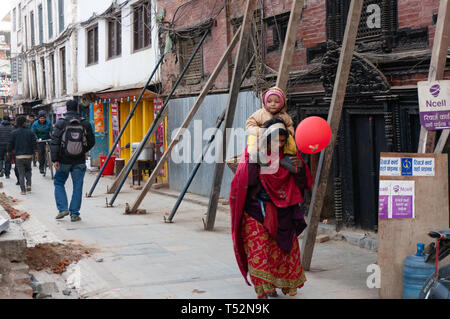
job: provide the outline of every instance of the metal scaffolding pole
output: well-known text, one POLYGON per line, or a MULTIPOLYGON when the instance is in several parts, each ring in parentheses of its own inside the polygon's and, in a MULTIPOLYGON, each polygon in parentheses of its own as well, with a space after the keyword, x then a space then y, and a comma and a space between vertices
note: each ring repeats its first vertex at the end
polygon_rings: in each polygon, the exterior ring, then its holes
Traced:
POLYGON ((127 202, 126 207, 126 213, 135 213, 140 205, 145 196, 156 179, 158 173, 169 158, 172 150, 179 141, 183 134, 183 130, 187 128, 210 90, 214 84, 217 77, 220 73, 227 60, 228 56, 231 55, 233 49, 237 43, 241 33, 241 28, 239 28, 231 42, 214 70, 208 79, 197 99, 182 124, 177 133, 165 151, 147 182, 138 197, 130 207, 127 202))
POLYGON ((156 117, 154 120, 152 125, 141 142, 138 148, 135 152, 132 157, 124 168, 121 173, 122 177, 118 186, 111 200, 107 205, 111 208, 113 204, 124 184, 135 163, 145 146, 148 141, 155 132, 158 123, 161 119, 170 100, 195 56, 198 52, 204 41, 209 31, 208 29, 204 34, 200 41, 195 48, 193 53, 183 69, 175 84, 156 117), (126 172, 123 175, 122 172, 126 172))
MULTIPOLYGON (((176 203, 173 208, 170 215, 167 220, 167 222, 172 223, 173 218, 181 203, 186 193, 198 171, 210 146, 215 139, 217 132, 222 124, 225 118, 226 110, 218 117, 218 118, 215 130, 210 139, 203 149, 201 157, 197 160, 196 165, 190 175, 183 189, 178 198, 176 203)), ((254 54, 248 65, 245 71, 241 81, 241 87, 255 59, 255 55, 254 54)))
POLYGON ((90 190, 86 195, 86 197, 91 197, 93 192, 95 189, 105 169, 107 164, 112 156, 113 153, 128 125, 132 118, 137 107, 149 85, 159 67, 162 62, 166 54, 165 52, 160 58, 152 73, 140 94, 137 100, 129 114, 122 128, 112 146, 110 151, 95 180, 90 190))

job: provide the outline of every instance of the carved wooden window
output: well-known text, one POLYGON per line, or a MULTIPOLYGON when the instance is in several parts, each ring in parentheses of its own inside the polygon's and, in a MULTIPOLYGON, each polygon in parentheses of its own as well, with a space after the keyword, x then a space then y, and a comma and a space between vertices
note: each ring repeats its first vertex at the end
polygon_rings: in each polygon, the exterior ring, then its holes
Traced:
MULTIPOLYGON (((187 85, 196 84, 200 83, 203 76, 203 49, 201 46, 190 65, 184 76, 184 80, 187 85)), ((183 38, 179 37, 178 39, 179 47, 179 55, 181 71, 185 66, 189 60, 193 53, 197 45, 200 41, 202 37, 190 38, 183 38)))
MULTIPOLYGON (((358 32, 357 39, 362 41, 367 40, 377 40, 384 35, 390 35, 397 30, 397 1, 387 0, 364 0, 358 32)), ((338 43, 342 43, 345 29, 350 2, 350 0, 327 0, 327 38, 338 43)))

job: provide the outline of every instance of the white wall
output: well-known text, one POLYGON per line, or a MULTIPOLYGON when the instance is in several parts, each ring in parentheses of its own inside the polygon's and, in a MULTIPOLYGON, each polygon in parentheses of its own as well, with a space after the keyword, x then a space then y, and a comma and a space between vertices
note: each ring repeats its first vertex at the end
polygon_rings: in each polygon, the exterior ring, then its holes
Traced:
POLYGON ((53 36, 49 37, 47 0, 16 0, 12 2, 11 11, 11 16, 14 8, 16 8, 16 32, 12 32, 11 51, 13 57, 18 54, 22 54, 23 61, 22 72, 22 81, 17 83, 18 91, 22 93, 24 99, 38 98, 44 100, 44 103, 53 103, 66 100, 72 97, 77 90, 77 78, 76 29, 68 39, 60 39, 60 36, 71 26, 75 25, 77 20, 76 11, 77 0, 64 0, 64 28, 60 33, 59 26, 59 19, 58 0, 52 0, 52 8, 53 36), (66 77, 67 89, 65 93, 62 92, 62 76, 60 50, 63 46, 66 50, 66 77), (48 45, 48 47, 40 46, 39 29, 39 20, 38 7, 42 3, 43 11, 43 43, 48 45), (35 46, 31 48, 31 36, 30 13, 32 10, 34 15, 35 46), (53 52, 55 56, 55 83, 52 83, 51 74, 50 61, 49 57, 53 52), (45 58, 46 84, 47 91, 44 90, 41 57, 45 58), (36 61, 37 75, 37 83, 35 83, 32 65, 32 60, 36 61), (19 22, 18 7, 21 2, 21 19, 19 22), (50 92, 53 85, 55 86, 55 96, 51 96, 50 92), (27 32, 25 32, 25 25, 24 20, 26 16, 27 22, 27 32), (31 95, 37 88, 38 92, 38 96, 31 95))
MULTIPOLYGON (((131 6, 140 1, 130 1, 122 10, 122 53, 120 57, 114 58, 108 60, 107 55, 107 21, 104 19, 98 19, 89 25, 78 29, 78 92, 93 92, 111 87, 118 87, 131 85, 147 81, 159 57, 157 30, 155 23, 156 1, 152 1, 152 42, 150 48, 134 53, 132 51, 132 19, 131 6), (98 64, 87 66, 87 34, 86 29, 98 22, 99 54, 99 59, 98 64)), ((100 15, 111 6, 111 0, 78 0, 78 15, 81 21, 86 21, 95 14, 100 15)), ((126 0, 119 0, 118 3, 121 4, 126 0)), ((152 82, 159 80, 156 76, 152 82)))

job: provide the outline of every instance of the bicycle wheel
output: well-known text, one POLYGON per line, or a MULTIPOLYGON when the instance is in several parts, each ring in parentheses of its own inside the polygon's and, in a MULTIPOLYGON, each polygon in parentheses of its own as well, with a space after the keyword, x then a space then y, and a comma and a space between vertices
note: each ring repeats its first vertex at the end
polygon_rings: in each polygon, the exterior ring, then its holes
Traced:
MULTIPOLYGON (((427 280, 424 284, 419 294, 418 300, 419 299, 425 299, 433 285, 434 281, 434 272, 427 280)), ((445 266, 444 266, 439 269, 438 280, 441 279, 446 279, 450 278, 450 264, 445 266)))

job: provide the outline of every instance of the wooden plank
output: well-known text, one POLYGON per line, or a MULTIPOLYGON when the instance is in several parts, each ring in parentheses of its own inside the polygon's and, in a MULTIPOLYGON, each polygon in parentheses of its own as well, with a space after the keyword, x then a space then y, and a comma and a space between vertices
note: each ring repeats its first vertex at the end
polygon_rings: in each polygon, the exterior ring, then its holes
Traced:
POLYGON ((276 86, 280 88, 286 92, 288 82, 289 78, 289 72, 293 57, 297 35, 298 28, 300 24, 300 21, 304 4, 304 0, 299 0, 297 1, 293 1, 291 9, 290 19, 288 25, 285 41, 283 48, 280 66, 276 86))
POLYGON ((435 158, 435 177, 399 176, 381 176, 380 180, 415 181, 414 219, 379 219, 378 235, 378 254, 377 263, 380 267, 381 283, 379 294, 381 299, 400 299, 403 295, 403 262, 407 256, 416 253, 417 242, 427 244, 434 241, 426 235, 430 231, 438 231, 449 227, 449 218, 448 209, 449 205, 448 192, 448 154, 427 154, 381 153, 381 157, 435 158))
POLYGON ((173 148, 180 140, 185 130, 189 125, 210 90, 214 84, 223 67, 227 61, 238 41, 241 29, 239 29, 236 33, 232 41, 223 55, 215 69, 209 78, 202 91, 182 124, 175 137, 174 137, 159 161, 135 202, 130 206, 126 204, 126 213, 130 213, 134 214, 137 210, 148 192, 155 181, 157 176, 165 164, 168 160, 173 148))
POLYGON ((216 163, 214 175, 212 191, 211 191, 206 220, 205 227, 206 230, 213 231, 215 220, 218 202, 225 165, 225 161, 229 136, 229 128, 231 128, 233 123, 238 96, 240 90, 242 74, 244 70, 245 62, 244 58, 248 48, 249 38, 251 31, 251 25, 255 10, 259 1, 255 0, 248 0, 245 15, 243 21, 239 44, 235 60, 235 68, 233 74, 228 101, 224 127, 223 126, 224 137, 222 145, 222 149, 217 151, 222 151, 222 160, 220 163, 216 163))
MULTIPOLYGON (((450 0, 441 0, 438 13, 438 18, 431 59, 428 80, 430 82, 443 79, 444 75, 449 44, 450 30, 450 0)), ((419 140, 418 153, 432 153, 434 148, 436 135, 436 131, 427 131, 422 125, 419 140)), ((440 145, 445 144, 445 142, 439 142, 440 145)), ((441 138, 446 138, 445 135, 441 138)))
POLYGON ((318 173, 315 178, 315 182, 307 220, 308 227, 306 228, 301 250, 302 256, 302 265, 305 270, 309 270, 311 262, 320 216, 323 206, 332 159, 340 122, 341 116, 354 49, 363 4, 363 0, 352 0, 349 8, 349 12, 340 57, 328 118, 328 122, 331 126, 332 134, 331 142, 325 150, 321 152, 318 167, 318 173))

